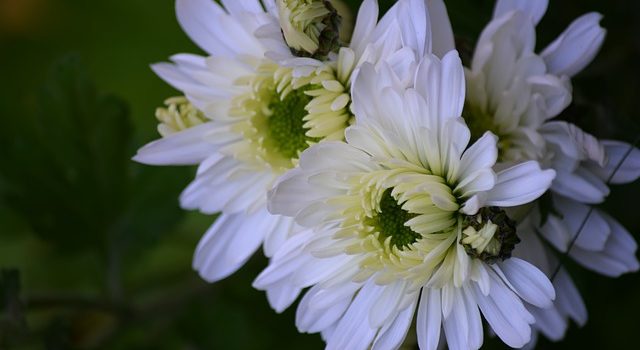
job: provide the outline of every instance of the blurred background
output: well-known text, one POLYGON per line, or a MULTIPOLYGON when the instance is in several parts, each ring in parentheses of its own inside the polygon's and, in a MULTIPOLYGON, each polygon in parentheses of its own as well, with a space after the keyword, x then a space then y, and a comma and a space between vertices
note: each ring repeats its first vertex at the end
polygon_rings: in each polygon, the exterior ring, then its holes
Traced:
MULTIPOLYGON (((212 286, 203 282, 191 268, 191 256, 200 237, 215 218, 179 209, 177 198, 194 173, 194 168, 144 167, 129 160, 138 147, 157 137, 154 110, 168 97, 179 94, 151 73, 148 65, 180 52, 200 53, 176 24, 173 0, 0 0, 0 269, 0 349, 322 349, 320 336, 297 334, 292 310, 278 316, 270 309, 262 292, 251 289, 251 282, 267 262, 259 253, 237 274, 212 286)), ((631 141, 640 133, 638 106, 640 86, 640 1, 567 1, 551 0, 549 11, 538 27, 538 44, 543 48, 578 15, 591 11, 603 12, 608 35, 604 48, 591 66, 574 79, 575 103, 560 117, 576 123, 595 136, 631 141)), ((596 348, 628 348, 636 343, 640 305, 640 278, 636 274, 610 280, 567 263, 589 309, 589 321, 583 329, 573 325, 562 343, 539 342, 539 349, 596 348)), ((463 57, 469 54, 494 5, 492 0, 446 0, 463 57)), ((638 210, 640 183, 613 189, 605 207, 640 240, 640 216, 638 210)), ((486 340, 485 349, 505 348, 496 340, 486 340)), ((381 7, 388 8, 395 1, 381 0, 381 7)), ((354 12, 361 1, 348 1, 354 12)))

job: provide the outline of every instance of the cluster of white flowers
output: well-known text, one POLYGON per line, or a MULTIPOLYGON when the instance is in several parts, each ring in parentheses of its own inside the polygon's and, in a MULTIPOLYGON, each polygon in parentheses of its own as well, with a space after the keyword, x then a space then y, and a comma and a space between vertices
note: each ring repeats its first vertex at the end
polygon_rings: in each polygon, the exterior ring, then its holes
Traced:
POLYGON ((178 54, 170 62, 152 65, 155 72, 184 95, 169 99, 157 112, 162 138, 140 149, 134 160, 153 165, 198 165, 197 175, 180 197, 182 207, 219 215, 196 249, 193 266, 210 283, 227 277, 241 267, 261 245, 270 263, 253 284, 266 292, 270 304, 278 313, 291 305, 306 288, 296 313, 296 325, 301 332, 321 333, 329 349, 398 349, 408 339, 416 339, 421 350, 435 349, 446 343, 450 349, 479 349, 483 342, 483 317, 494 334, 511 347, 533 346, 538 332, 553 340, 562 339, 570 319, 584 325, 587 312, 575 285, 556 257, 563 253, 591 270, 613 277, 639 269, 634 239, 613 217, 591 206, 604 202, 609 192, 608 184, 630 183, 640 177, 640 150, 623 142, 596 139, 570 123, 554 120, 572 101, 571 77, 590 64, 606 36, 597 13, 584 14, 542 52, 536 54, 535 27, 546 11, 547 0, 498 0, 490 23, 480 35, 470 67, 464 67, 455 49, 453 32, 443 0, 399 0, 380 20, 377 0, 363 0, 350 39, 339 32, 352 32, 341 23, 340 5, 328 0, 220 0, 176 0, 176 10, 181 27, 208 55, 178 54))

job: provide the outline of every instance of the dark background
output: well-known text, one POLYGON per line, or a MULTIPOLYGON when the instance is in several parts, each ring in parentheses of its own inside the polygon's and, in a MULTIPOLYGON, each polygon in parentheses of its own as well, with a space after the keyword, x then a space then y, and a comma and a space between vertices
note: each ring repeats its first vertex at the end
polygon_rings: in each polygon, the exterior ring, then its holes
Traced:
MULTIPOLYGON (((129 161, 137 148, 157 137, 154 110, 168 97, 179 94, 153 75, 148 65, 180 52, 200 52, 178 27, 172 0, 0 0, 0 268, 0 348, 24 349, 322 349, 320 336, 297 334, 292 310, 278 316, 269 308, 263 293, 250 288, 252 280, 266 263, 260 253, 237 274, 212 286, 202 282, 190 266, 196 242, 215 218, 180 210, 176 199, 193 174, 193 168, 144 167, 129 161)), ((599 137, 633 141, 639 133, 638 98, 640 75, 640 1, 551 1, 548 13, 538 27, 538 43, 542 49, 576 17, 591 10, 603 13, 608 35, 604 48, 592 65, 574 79, 575 103, 560 117, 572 121, 599 137)), ((640 306, 640 280, 636 274, 610 280, 567 263, 588 305, 589 321, 582 330, 573 324, 565 340, 557 344, 541 341, 538 348, 636 348, 640 306)), ((493 0, 447 0, 447 5, 464 57, 490 17, 493 0)), ((640 230, 637 199, 640 195, 640 183, 614 188, 605 206, 638 239, 640 230)), ((504 348, 497 340, 486 340, 485 348, 504 348)), ((383 0, 380 5, 386 9, 395 1, 383 0)), ((355 9, 360 1, 347 1, 355 9)))

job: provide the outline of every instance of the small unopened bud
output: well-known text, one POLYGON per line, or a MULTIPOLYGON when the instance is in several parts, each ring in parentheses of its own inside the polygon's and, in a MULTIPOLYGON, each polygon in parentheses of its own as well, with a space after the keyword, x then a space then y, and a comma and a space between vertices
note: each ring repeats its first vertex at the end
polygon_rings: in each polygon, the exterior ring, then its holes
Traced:
POLYGON ((508 217, 505 211, 495 207, 482 208, 476 215, 466 217, 460 243, 464 246, 466 252, 469 256, 477 258, 489 264, 493 264, 499 261, 503 261, 511 257, 511 254, 515 247, 520 241, 516 233, 516 223, 508 217))
POLYGON ((164 137, 169 135, 201 124, 207 121, 207 119, 202 112, 197 109, 184 96, 172 97, 165 101, 166 108, 156 108, 156 117, 160 123, 158 126, 158 132, 164 137))
POLYGON ((277 0, 281 28, 285 40, 294 55, 306 57, 322 58, 326 57, 329 53, 338 49, 340 45, 340 39, 339 30, 341 18, 336 10, 328 0, 277 0))

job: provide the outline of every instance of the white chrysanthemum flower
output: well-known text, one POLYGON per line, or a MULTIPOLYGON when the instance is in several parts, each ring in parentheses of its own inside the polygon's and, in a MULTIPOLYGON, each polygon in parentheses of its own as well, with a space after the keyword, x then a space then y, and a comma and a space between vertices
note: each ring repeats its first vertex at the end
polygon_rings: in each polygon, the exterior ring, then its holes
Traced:
POLYGON ((529 341, 533 317, 525 308, 523 301, 542 307, 550 306, 554 295, 553 287, 544 274, 525 261, 509 257, 517 241, 514 224, 500 207, 511 207, 530 202, 546 191, 554 176, 554 170, 542 171, 536 162, 526 162, 497 173, 492 169, 497 159, 496 137, 489 132, 470 146, 470 131, 460 118, 464 101, 464 72, 456 51, 451 51, 441 60, 432 55, 426 56, 415 73, 414 88, 406 89, 391 69, 382 63, 378 71, 369 65, 362 67, 354 86, 354 109, 357 120, 346 132, 346 142, 328 142, 312 146, 301 155, 299 166, 281 179, 270 195, 269 207, 272 212, 295 217, 296 222, 313 230, 289 240, 254 283, 257 288, 311 287, 298 306, 297 326, 303 332, 322 332, 329 349, 395 349, 403 342, 417 308, 417 336, 421 349, 436 349, 442 326, 450 349, 479 349, 483 340, 481 313, 504 342, 518 348, 529 341))
POLYGON ((489 129, 499 137, 500 160, 516 162, 526 159, 539 159, 544 153, 544 141, 538 129, 545 121, 556 116, 567 107, 571 100, 571 88, 567 77, 554 74, 545 63, 544 58, 534 52, 535 46, 535 28, 531 17, 521 11, 505 11, 503 4, 510 1, 498 1, 493 19, 483 31, 476 46, 470 69, 466 69, 467 95, 464 116, 475 139, 489 129))
MULTIPOLYGON (((322 88, 314 92, 314 102, 310 104, 309 114, 305 118, 306 126, 321 124, 332 129, 333 133, 329 139, 342 139, 343 129, 342 124, 337 129, 334 123, 327 123, 326 113, 331 113, 340 105, 348 106, 351 102, 351 81, 359 66, 366 62, 375 64, 382 61, 389 62, 405 83, 409 84, 412 78, 408 73, 415 70, 415 66, 421 56, 432 51, 431 36, 428 32, 431 26, 428 10, 440 4, 442 0, 401 0, 389 10, 377 24, 378 6, 376 0, 365 0, 360 7, 350 45, 339 48, 336 52, 330 52, 328 61, 311 57, 299 57, 291 52, 297 50, 297 46, 291 47, 291 43, 282 41, 283 31, 286 39, 286 31, 276 22, 267 23, 259 28, 255 34, 264 42, 268 43, 269 49, 265 55, 282 66, 293 68, 292 76, 299 79, 314 74, 321 74, 322 88)), ((304 9, 306 4, 317 6, 327 1, 308 1, 291 1, 291 3, 304 9)), ((452 38, 451 26, 447 24, 439 35, 452 38)), ((280 16, 283 6, 279 5, 277 13, 271 9, 272 16, 280 16)), ((447 51, 432 48, 436 54, 442 54, 447 51)), ((352 117, 351 113, 343 113, 342 118, 352 117)))
POLYGON ((564 122, 548 122, 540 129, 547 143, 548 155, 546 166, 556 170, 557 176, 545 200, 537 202, 532 212, 528 230, 532 232, 538 232, 558 250, 566 253, 580 264, 599 273, 613 277, 626 273, 639 270, 639 263, 635 256, 637 245, 626 229, 613 218, 601 210, 589 207, 603 202, 609 193, 608 184, 620 184, 633 182, 640 177, 640 150, 626 143, 606 140, 601 142, 572 125, 564 122))
MULTIPOLYGON (((548 245, 543 245, 538 236, 545 238, 556 249, 566 254, 585 267, 611 277, 638 270, 639 266, 636 256, 637 244, 627 230, 608 214, 596 208, 590 208, 590 204, 602 203, 609 192, 607 183, 618 184, 635 181, 640 175, 640 151, 628 144, 615 141, 598 142, 594 137, 583 132, 573 125, 562 122, 548 122, 540 129, 547 143, 547 157, 542 166, 556 170, 556 176, 549 193, 535 203, 517 228, 523 241, 513 254, 532 263, 550 277, 556 288, 557 297, 552 308, 540 309, 527 304, 527 308, 537 318, 534 327, 548 338, 556 341, 562 339, 568 328, 568 320, 573 319, 580 327, 587 322, 587 313, 579 293, 568 274, 561 266, 548 245)), ((529 346, 534 347, 534 341, 529 346)))
MULTIPOLYGON (((607 181, 618 183, 634 181, 640 174, 640 151, 626 144, 606 141, 602 144, 573 125, 549 120, 564 110, 571 100, 570 78, 588 65, 597 53, 604 39, 605 31, 599 25, 601 14, 590 13, 578 18, 553 42, 539 54, 535 53, 535 27, 546 11, 548 1, 497 0, 493 20, 487 25, 478 42, 471 67, 466 73, 468 87, 464 116, 475 137, 490 129, 499 136, 500 157, 503 162, 510 163, 532 160, 539 160, 543 167, 554 169, 557 173, 549 193, 531 207, 527 217, 519 217, 518 231, 522 237, 540 233, 557 249, 568 254, 583 265, 606 275, 615 276, 638 269, 638 262, 635 256, 636 244, 627 231, 611 217, 597 209, 590 209, 588 205, 602 203, 609 192, 607 181), (620 162, 629 150, 628 159, 616 170, 620 162), (614 171, 621 173, 609 180, 614 171), (588 216, 588 222, 583 227, 582 223, 588 216)), ((565 311, 575 307, 575 302, 559 295, 554 308, 534 311, 537 321, 535 326, 551 339, 561 339, 568 325, 566 320, 569 316, 582 325, 586 320, 586 313, 570 313, 565 311)), ((528 253, 529 260, 558 282, 560 278, 566 281, 568 277, 555 276, 557 264, 551 268, 544 267, 549 262, 528 253)), ((521 244, 522 252, 527 244, 521 244)))
MULTIPOLYGON (((425 43, 427 23, 424 3, 420 13, 397 10, 406 7, 414 7, 423 0, 403 0, 378 23, 378 8, 376 0, 367 0, 361 8, 350 46, 340 50, 340 55, 328 61, 308 59, 311 65, 299 60, 294 66, 285 66, 269 58, 267 52, 277 52, 287 46, 280 30, 277 36, 263 35, 268 28, 278 27, 278 12, 274 0, 223 0, 220 5, 211 0, 177 0, 176 5, 178 20, 191 39, 210 55, 206 57, 188 54, 174 55, 171 63, 155 64, 152 69, 162 78, 183 93, 187 97, 168 100, 168 107, 157 112, 160 121, 159 130, 164 137, 141 148, 134 159, 142 163, 158 165, 199 165, 196 178, 181 195, 181 205, 187 209, 197 209, 206 214, 222 213, 199 243, 194 259, 194 267, 207 281, 217 281, 236 271, 264 243, 265 254, 270 257, 287 237, 300 230, 291 218, 268 214, 266 208, 267 192, 278 177, 297 164, 299 153, 312 144, 327 140, 343 140, 345 128, 352 122, 350 88, 352 74, 362 62, 389 61, 398 72, 407 71, 429 44, 425 43), (397 21, 401 15, 405 26, 418 29, 418 33, 403 31, 397 21)), ((295 294, 281 293, 270 294, 270 299, 295 298, 295 294)))

